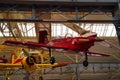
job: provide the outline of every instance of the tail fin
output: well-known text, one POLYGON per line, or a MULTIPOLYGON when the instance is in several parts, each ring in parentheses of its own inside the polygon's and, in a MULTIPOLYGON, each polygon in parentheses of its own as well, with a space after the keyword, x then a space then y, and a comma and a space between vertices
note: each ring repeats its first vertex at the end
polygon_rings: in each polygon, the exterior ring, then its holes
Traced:
POLYGON ((15 60, 14 57, 14 51, 11 55, 10 62, 10 64, 15 64, 21 62, 22 62, 23 58, 19 58, 15 60))
POLYGON ((13 64, 16 64, 22 62, 23 58, 19 58, 15 60, 13 64))
POLYGON ((43 31, 39 31, 39 43, 45 43, 47 41, 47 37, 48 33, 46 30, 41 30, 43 31))
POLYGON ((14 62, 14 52, 12 52, 10 59, 10 64, 13 64, 14 62))

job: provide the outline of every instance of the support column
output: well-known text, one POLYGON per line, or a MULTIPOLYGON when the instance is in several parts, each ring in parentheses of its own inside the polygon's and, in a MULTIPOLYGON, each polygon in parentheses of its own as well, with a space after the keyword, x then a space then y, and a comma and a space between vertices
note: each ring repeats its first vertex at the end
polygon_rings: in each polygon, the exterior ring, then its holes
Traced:
POLYGON ((76 18, 74 19, 78 20, 78 7, 75 8, 76 18))
POLYGON ((118 35, 119 44, 120 46, 120 1, 118 4, 118 8, 113 14, 113 18, 118 21, 114 22, 114 24, 116 29, 117 37, 118 35))
POLYGON ((80 80, 80 68, 79 64, 77 64, 76 69, 76 80, 80 80))

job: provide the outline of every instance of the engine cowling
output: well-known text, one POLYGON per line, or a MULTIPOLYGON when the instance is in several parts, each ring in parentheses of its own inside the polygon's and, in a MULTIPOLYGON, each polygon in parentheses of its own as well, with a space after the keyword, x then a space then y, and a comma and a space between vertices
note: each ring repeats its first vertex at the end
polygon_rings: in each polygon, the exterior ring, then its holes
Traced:
POLYGON ((32 56, 28 56, 30 57, 24 57, 22 62, 23 68, 24 66, 25 71, 34 71, 38 68, 37 67, 35 64, 35 58, 32 56))

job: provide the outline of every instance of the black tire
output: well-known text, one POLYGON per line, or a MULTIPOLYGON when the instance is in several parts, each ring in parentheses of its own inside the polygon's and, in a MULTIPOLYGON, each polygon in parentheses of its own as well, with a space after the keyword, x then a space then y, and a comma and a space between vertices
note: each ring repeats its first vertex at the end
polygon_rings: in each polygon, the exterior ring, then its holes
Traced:
POLYGON ((50 63, 53 64, 55 63, 55 58, 53 57, 50 58, 50 63))
POLYGON ((83 63, 83 66, 86 67, 88 66, 88 61, 86 59, 83 63))
POLYGON ((39 80, 43 80, 43 77, 41 76, 40 75, 39 80))

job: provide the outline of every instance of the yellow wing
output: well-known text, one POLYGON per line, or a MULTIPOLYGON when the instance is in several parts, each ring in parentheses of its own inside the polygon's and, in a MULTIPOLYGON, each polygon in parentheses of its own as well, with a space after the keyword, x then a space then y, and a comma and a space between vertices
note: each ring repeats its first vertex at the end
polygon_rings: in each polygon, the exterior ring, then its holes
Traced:
POLYGON ((7 64, 1 63, 0 66, 0 68, 18 68, 22 67, 22 64, 7 64))
MULTIPOLYGON (((45 68, 56 67, 65 66, 69 64, 71 64, 71 62, 57 62, 59 63, 49 64, 36 64, 36 66, 45 68)), ((0 68, 22 68, 23 65, 21 64, 7 64, 1 63, 0 66, 0 68)))

